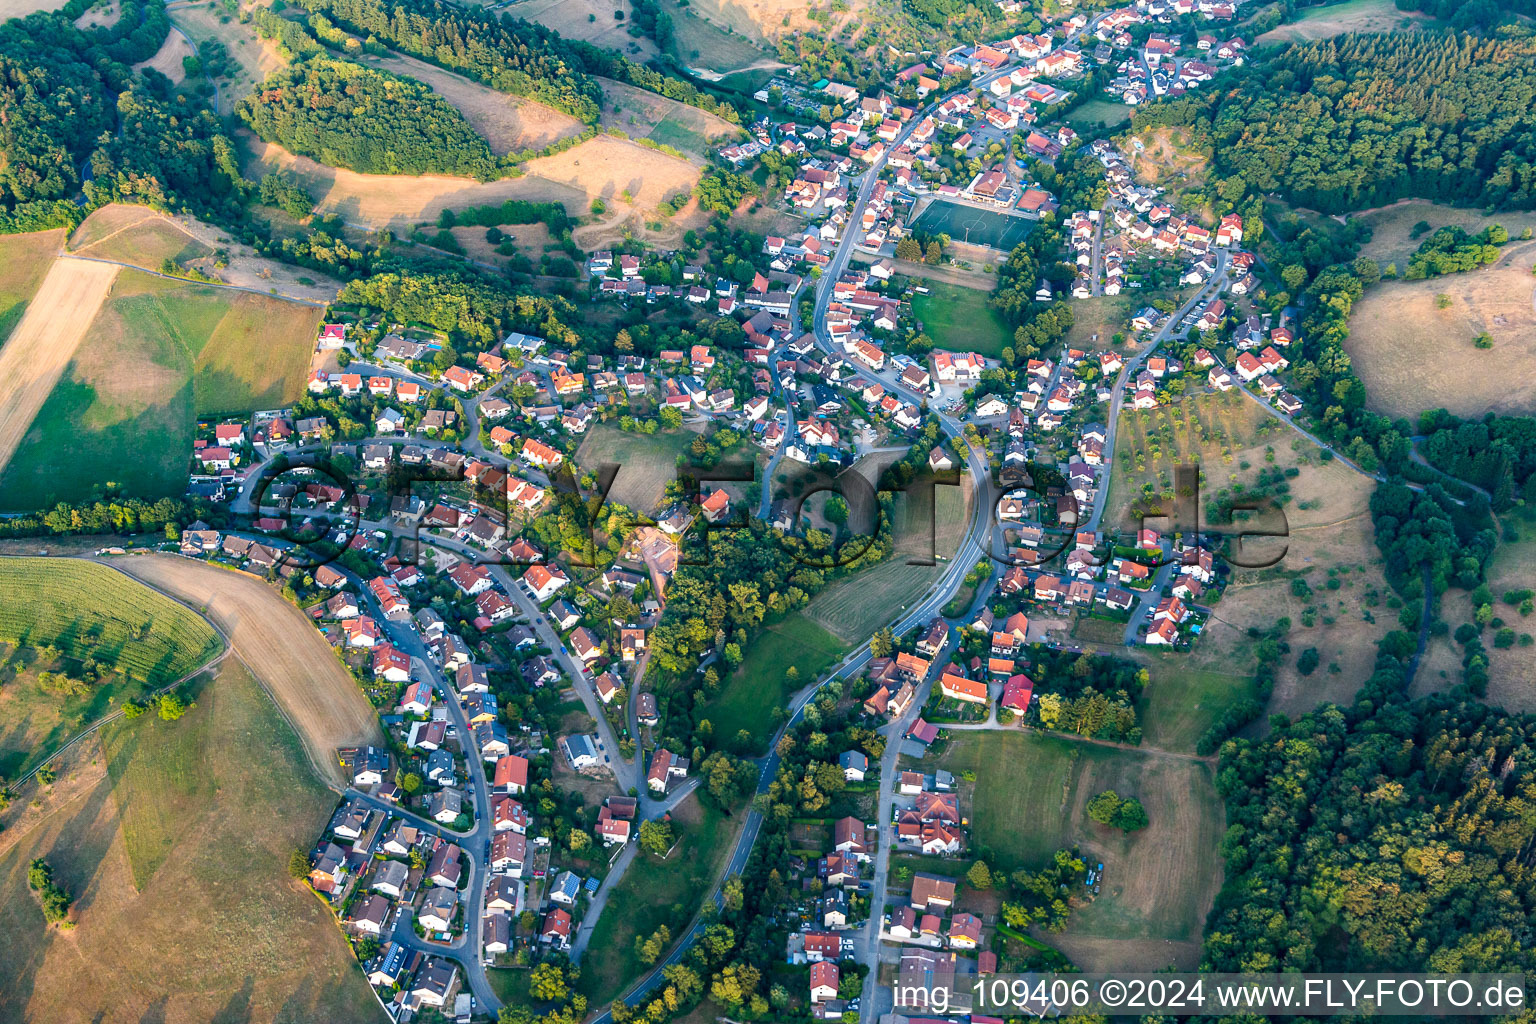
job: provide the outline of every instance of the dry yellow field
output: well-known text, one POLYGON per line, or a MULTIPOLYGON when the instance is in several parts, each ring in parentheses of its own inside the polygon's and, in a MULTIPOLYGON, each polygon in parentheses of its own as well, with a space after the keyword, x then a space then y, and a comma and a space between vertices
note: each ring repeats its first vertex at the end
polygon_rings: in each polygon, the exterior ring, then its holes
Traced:
POLYGON ((383 742, 376 713, 306 616, 260 579, 175 556, 151 555, 110 561, 118 569, 204 612, 229 638, 235 654, 272 695, 303 742, 316 773, 335 787, 346 785, 335 756, 336 747, 383 742))
POLYGON ((540 24, 559 32, 561 36, 583 40, 605 48, 616 50, 644 63, 657 56, 657 48, 647 36, 633 37, 628 32, 633 16, 633 5, 627 0, 523 0, 511 7, 509 12, 517 17, 540 24), (615 11, 624 13, 623 20, 616 19, 615 11))
POLYGON ((1434 231, 1447 226, 1459 226, 1472 235, 1491 225, 1498 224, 1506 228, 1511 237, 1517 237, 1525 228, 1536 228, 1536 211, 1509 210, 1488 216, 1479 210, 1446 206, 1417 199, 1410 199, 1350 216, 1371 228, 1372 238, 1361 247, 1361 254, 1382 263, 1395 262, 1400 272, 1406 268, 1409 257, 1434 231), (1412 228, 1421 221, 1430 225, 1430 230, 1416 238, 1411 237, 1412 228))
POLYGON ((83 256, 128 264, 158 272, 165 258, 187 263, 210 254, 212 250, 169 218, 147 207, 130 204, 110 204, 95 211, 70 235, 69 250, 83 256))
MULTIPOLYGON (((695 0, 689 6, 688 11, 718 27, 725 27, 754 41, 773 39, 791 32, 807 30, 818 34, 826 30, 807 16, 812 7, 803 0, 695 0)), ((851 0, 845 13, 835 16, 834 28, 838 28, 849 21, 860 20, 871 5, 867 0, 851 0)))
POLYGON ((62 257, 56 260, 5 346, 0 351, 0 469, 8 463, 79 346, 119 272, 118 266, 62 257))
POLYGON ((583 191, 589 200, 600 197, 609 202, 622 201, 626 191, 632 198, 632 205, 650 209, 681 189, 694 187, 702 174, 699 167, 627 141, 607 136, 599 136, 565 152, 531 161, 525 165, 528 174, 583 191))
POLYGON ((66 0, 0 0, 0 21, 23 17, 29 14, 40 11, 55 11, 65 6, 66 0))
POLYGON ((222 44, 238 68, 220 87, 218 113, 226 115, 270 73, 285 63, 273 42, 261 39, 251 26, 226 13, 211 1, 193 3, 177 0, 167 6, 173 24, 183 29, 195 41, 216 40, 222 44))
MULTIPOLYGON (((564 202, 569 213, 585 213, 588 200, 585 190, 530 176, 480 183, 471 179, 442 176, 413 177, 364 174, 325 166, 305 157, 298 157, 275 145, 263 143, 246 133, 240 133, 252 157, 244 173, 257 177, 270 170, 281 169, 293 173, 317 199, 317 212, 340 215, 348 223, 370 229, 405 228, 423 221, 435 221, 441 209, 460 209, 518 199, 564 202)), ((569 153, 583 151, 581 145, 569 153)))
POLYGON ((285 873, 290 852, 311 845, 334 805, 334 796, 305 770, 303 753, 268 698, 239 664, 230 661, 197 695, 197 707, 176 724, 146 717, 107 726, 84 767, 72 766, 44 800, 53 812, 19 825, 13 846, 0 860, 0 922, 9 940, 0 946, 0 1020, 68 1024, 204 1024, 214 1021, 254 1024, 369 1024, 385 1020, 328 908, 285 873), (75 898, 71 930, 47 928, 25 878, 32 857, 44 857, 75 898))
POLYGON ((388 57, 362 56, 363 62, 390 72, 420 80, 460 111, 472 127, 487 140, 493 153, 498 155, 545 147, 557 140, 578 134, 584 126, 578 119, 534 101, 496 91, 438 67, 404 55, 392 54, 388 57))
POLYGON ((723 119, 693 107, 612 79, 600 78, 607 103, 601 121, 604 126, 616 127, 633 137, 647 137, 701 157, 706 143, 722 138, 738 136, 741 130, 723 119), (668 125, 658 132, 658 126, 669 121, 668 125))
POLYGON ((1289 617, 1291 656, 1282 661, 1269 709, 1297 715, 1326 700, 1347 701, 1371 671, 1379 638, 1396 623, 1396 612, 1384 604, 1390 592, 1382 573, 1368 508, 1375 482, 1337 462, 1302 465, 1298 476, 1290 481, 1294 502, 1284 507, 1289 530, 1284 559, 1273 569, 1235 570, 1223 598, 1217 603, 1204 635, 1191 653, 1191 666, 1217 671, 1245 671, 1251 666, 1247 628, 1270 629, 1279 617, 1289 617), (1308 647, 1316 647, 1322 662, 1311 676, 1301 676, 1294 668, 1295 657, 1308 647), (1306 579, 1313 595, 1303 599, 1292 594, 1290 577, 1298 573, 1306 579), (1328 590, 1329 570, 1335 570, 1339 589, 1328 590), (1314 608, 1311 627, 1305 624, 1305 608, 1314 608))
POLYGON ((1423 410, 1443 407, 1461 416, 1479 416, 1488 411, 1511 413, 1530 411, 1536 404, 1536 354, 1529 342, 1536 325, 1536 278, 1530 269, 1536 254, 1536 242, 1510 243, 1498 263, 1478 270, 1417 282, 1386 282, 1369 290, 1354 306, 1346 348, 1369 393, 1370 406, 1390 416, 1414 418, 1423 410), (1472 339, 1484 331, 1494 339, 1492 349, 1475 349, 1472 339), (1439 308, 1435 297, 1443 294, 1451 299, 1446 309, 1439 308))
POLYGON ((134 65, 135 70, 151 68, 163 74, 174 83, 180 84, 186 77, 183 58, 196 55, 196 50, 187 37, 173 27, 169 32, 160 50, 148 60, 134 65))
POLYGON ((114 26, 120 19, 122 14, 120 5, 116 0, 101 7, 92 7, 74 21, 76 26, 83 29, 104 28, 114 26))

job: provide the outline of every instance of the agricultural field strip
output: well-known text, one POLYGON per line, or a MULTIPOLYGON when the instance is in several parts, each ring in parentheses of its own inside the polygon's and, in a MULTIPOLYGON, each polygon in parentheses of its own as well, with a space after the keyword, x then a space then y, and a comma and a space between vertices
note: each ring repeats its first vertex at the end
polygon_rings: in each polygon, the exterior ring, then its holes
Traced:
POLYGON ((0 471, 10 462, 47 398, 63 374, 118 276, 120 266, 62 257, 55 262, 0 355, 0 471))
POLYGON ((228 637, 235 656, 265 689, 301 740, 316 777, 339 793, 345 785, 333 753, 340 746, 383 743, 377 713, 307 619, 258 577, 174 556, 144 555, 112 566, 170 598, 200 604, 206 617, 217 622, 228 637))

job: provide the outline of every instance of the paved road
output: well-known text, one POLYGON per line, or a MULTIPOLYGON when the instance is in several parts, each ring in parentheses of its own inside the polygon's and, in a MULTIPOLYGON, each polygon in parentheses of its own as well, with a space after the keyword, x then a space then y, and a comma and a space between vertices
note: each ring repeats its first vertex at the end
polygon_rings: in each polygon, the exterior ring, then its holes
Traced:
MULTIPOLYGON (((386 618, 370 590, 356 577, 348 574, 363 600, 395 646, 413 659, 413 675, 424 674, 445 704, 450 721, 465 751, 470 782, 469 795, 475 810, 475 826, 469 833, 454 833, 428 822, 435 834, 452 836, 459 844, 469 865, 469 879, 465 890, 464 933, 451 945, 421 941, 407 923, 402 936, 397 921, 397 934, 407 945, 458 960, 478 1006, 493 1013, 501 1006, 489 982, 483 966, 483 909, 488 870, 486 849, 493 832, 489 786, 483 762, 473 741, 473 735, 455 690, 432 659, 422 639, 411 624, 386 618)), ((409 815, 418 825, 424 822, 417 815, 409 815)), ((397 807, 392 813, 404 813, 397 807)))

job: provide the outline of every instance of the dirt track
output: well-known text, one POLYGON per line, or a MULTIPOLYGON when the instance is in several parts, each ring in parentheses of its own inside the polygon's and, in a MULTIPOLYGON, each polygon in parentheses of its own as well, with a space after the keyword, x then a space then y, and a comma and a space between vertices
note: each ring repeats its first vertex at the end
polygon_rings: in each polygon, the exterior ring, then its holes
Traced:
POLYGON ((109 564, 205 613, 230 638, 235 654, 273 697, 299 735, 318 774, 329 784, 339 787, 346 784, 334 753, 337 747, 383 742, 375 711, 308 619, 264 582, 252 576, 169 555, 144 555, 113 559, 109 564))
POLYGON ((56 259, 9 340, 0 351, 0 470, 8 463, 77 350, 120 270, 115 266, 65 258, 56 259))

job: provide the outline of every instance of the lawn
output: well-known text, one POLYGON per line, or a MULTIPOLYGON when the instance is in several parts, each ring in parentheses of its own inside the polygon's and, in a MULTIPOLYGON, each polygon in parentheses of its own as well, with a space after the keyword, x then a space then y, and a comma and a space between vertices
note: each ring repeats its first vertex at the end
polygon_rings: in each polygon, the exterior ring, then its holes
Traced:
POLYGON ((1233 702, 1243 697, 1256 696, 1251 677, 1192 667, 1188 658, 1165 654, 1152 656, 1152 662, 1148 665, 1149 681, 1144 691, 1138 713, 1146 744, 1171 751, 1194 752, 1197 741, 1233 702))
POLYGON ((0 718, 0 777, 14 779, 49 756, 72 736, 125 700, 173 682, 215 656, 223 645, 206 622, 188 609, 106 567, 85 561, 35 558, 0 559, 0 718), (97 668, 98 681, 67 691, 43 687, 39 675, 82 677, 88 660, 97 668))
POLYGON ((1013 333, 999 313, 990 306, 988 293, 932 280, 925 282, 930 292, 913 296, 913 314, 922 322, 924 333, 931 337, 939 348, 956 351, 972 351, 995 358, 1000 357, 1004 347, 1012 344, 1013 333))
POLYGON ((706 706, 703 716, 711 722, 715 736, 727 741, 743 730, 752 736, 752 750, 765 747, 775 727, 771 715, 774 708, 782 706, 788 694, 811 682, 840 658, 850 647, 802 613, 793 613, 761 632, 749 643, 741 666, 726 678, 718 695, 706 706), (798 681, 791 686, 784 677, 791 666, 798 670, 798 681))
POLYGON ((28 303, 36 292, 62 245, 64 233, 60 230, 0 236, 0 343, 7 339, 24 314, 28 303))
POLYGON ((622 431, 612 424, 593 425, 575 454, 575 460, 584 472, 595 472, 604 463, 616 464, 620 467, 608 495, 608 502, 620 504, 640 513, 654 513, 662 500, 665 485, 677 476, 677 459, 686 452, 697 434, 687 429, 649 434, 622 431))
POLYGON ((254 679, 233 661, 197 697, 197 707, 176 724, 148 717, 107 727, 100 743, 107 774, 94 787, 22 838, 0 861, 0 922, 10 939, 0 949, 0 1019, 375 1023, 383 1018, 328 909, 286 875, 290 851, 311 846, 335 804, 335 796, 311 775, 296 737, 254 679), (48 859, 59 882, 76 895, 76 927, 67 933, 45 928, 36 902, 26 890, 26 866, 33 856, 48 859))
POLYGON ((646 970, 634 951, 636 937, 652 935, 659 926, 667 925, 674 941, 682 937, 694 915, 707 898, 735 832, 735 820, 701 804, 696 797, 683 803, 672 812, 673 835, 677 842, 666 861, 640 851, 608 899, 604 916, 597 923, 582 961, 582 975, 578 985, 594 1008, 610 1003, 646 970))
POLYGON ((321 310, 273 298, 124 271, 97 316, 68 370, 43 405, 20 450, 0 477, 0 508, 35 508, 58 500, 81 500, 111 482, 140 497, 178 496, 185 488, 196 416, 251 412, 284 404, 301 395, 321 310))
POLYGON ((1096 939, 1193 941, 1199 938, 1207 910, 1221 882, 1223 868, 1218 845, 1225 827, 1223 808, 1215 792, 1209 767, 1199 762, 1073 741, 1063 737, 1020 730, 954 733, 939 763, 952 771, 974 770, 977 778, 971 798, 973 833, 978 852, 984 849, 994 870, 1041 864, 1059 849, 1077 845, 1091 864, 1104 863, 1106 880, 1100 897, 1073 915, 1070 933, 1096 939), (1140 800, 1149 812, 1150 827, 1128 836, 1087 819, 1086 801, 1106 788, 1140 800))
POLYGON ((1114 127, 1129 120, 1132 112, 1132 108, 1122 103, 1101 99, 1092 99, 1084 102, 1072 110, 1068 118, 1069 122, 1080 128, 1086 127, 1091 128, 1101 123, 1108 127, 1114 127))
POLYGON ((905 495, 897 496, 896 552, 882 562, 835 582, 818 594, 803 611, 803 615, 850 645, 861 643, 880 627, 897 617, 899 611, 922 597, 947 568, 968 525, 964 487, 937 486, 933 489, 932 550, 936 565, 908 565, 908 559, 928 555, 928 517, 905 495))

